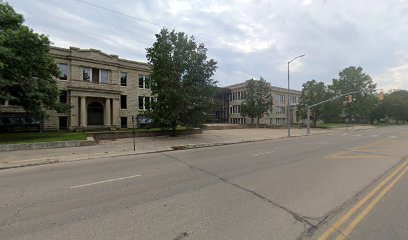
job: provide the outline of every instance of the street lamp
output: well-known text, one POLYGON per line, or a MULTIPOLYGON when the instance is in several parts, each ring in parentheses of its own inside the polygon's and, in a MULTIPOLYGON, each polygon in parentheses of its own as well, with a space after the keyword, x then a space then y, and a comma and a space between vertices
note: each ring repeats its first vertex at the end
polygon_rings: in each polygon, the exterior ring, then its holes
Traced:
POLYGON ((288 62, 288 83, 287 102, 287 112, 288 130, 288 137, 290 137, 290 124, 291 120, 290 113, 290 73, 289 69, 290 63, 297 59, 305 56, 305 54, 303 54, 296 57, 289 61, 288 62))

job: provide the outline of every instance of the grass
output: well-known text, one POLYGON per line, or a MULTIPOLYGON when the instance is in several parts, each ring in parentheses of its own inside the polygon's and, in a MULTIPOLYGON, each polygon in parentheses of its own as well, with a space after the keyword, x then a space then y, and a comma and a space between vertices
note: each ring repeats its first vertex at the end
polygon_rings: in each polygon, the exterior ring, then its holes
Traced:
POLYGON ((36 132, 25 132, 23 133, 0 133, 0 144, 16 144, 27 143, 50 142, 61 141, 78 140, 86 140, 86 132, 46 132, 42 133, 36 132))

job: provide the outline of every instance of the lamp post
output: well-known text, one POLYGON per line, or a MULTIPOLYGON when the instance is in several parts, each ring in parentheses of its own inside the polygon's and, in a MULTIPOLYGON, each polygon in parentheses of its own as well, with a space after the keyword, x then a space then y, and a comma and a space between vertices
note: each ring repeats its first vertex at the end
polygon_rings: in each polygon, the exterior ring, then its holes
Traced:
POLYGON ((290 63, 297 59, 305 56, 305 54, 303 54, 291 59, 293 60, 288 61, 288 82, 287 101, 287 117, 288 133, 288 137, 290 137, 290 127, 291 122, 290 105, 290 71, 289 69, 290 63))

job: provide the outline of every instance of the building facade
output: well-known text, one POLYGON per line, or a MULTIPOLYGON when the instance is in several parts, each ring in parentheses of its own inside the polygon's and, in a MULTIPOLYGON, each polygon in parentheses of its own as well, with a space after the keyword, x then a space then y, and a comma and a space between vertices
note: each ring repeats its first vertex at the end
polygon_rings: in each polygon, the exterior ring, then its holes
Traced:
MULTIPOLYGON (((44 126, 45 130, 64 130, 117 129, 131 127, 132 121, 131 116, 136 116, 146 110, 147 102, 152 100, 150 86, 149 82, 150 68, 149 64, 122 59, 117 56, 104 53, 99 50, 91 49, 85 50, 72 47, 68 49, 55 47, 50 47, 50 53, 54 58, 60 69, 60 76, 56 79, 58 86, 62 91, 60 101, 68 104, 72 108, 66 113, 58 113, 54 111, 48 112, 49 117, 45 119, 44 126)), ((25 113, 21 109, 11 106, 6 102, 0 107, 2 115, 17 116, 25 113)))
MULTIPOLYGON (((119 58, 117 55, 110 55, 94 49, 81 49, 73 47, 68 48, 50 47, 50 53, 58 65, 60 72, 59 77, 55 79, 61 92, 60 101, 71 106, 70 110, 65 113, 58 113, 50 110, 44 122, 44 129, 49 131, 58 130, 82 131, 82 130, 105 129, 113 130, 133 127, 132 117, 143 115, 153 99, 150 88, 150 77, 151 69, 149 64, 119 58)), ((214 114, 214 121, 235 124, 250 124, 252 119, 241 116, 241 106, 246 89, 247 82, 248 81, 218 89, 218 93, 214 100, 221 106, 214 114)), ((280 88, 271 86, 271 90, 274 100, 273 111, 259 120, 261 125, 287 125, 287 89, 280 88)), ((35 122, 35 117, 29 115, 22 109, 3 101, 0 105, 1 118, 8 117, 17 123, 30 122, 35 122)), ((297 123, 296 105, 299 101, 301 92, 292 89, 290 93, 291 115, 291 123, 297 123)))
MULTIPOLYGON (((271 86, 271 91, 273 98, 273 108, 272 112, 260 119, 260 124, 265 125, 287 125, 287 106, 288 102, 287 95, 287 89, 271 86)), ((245 82, 225 87, 231 91, 228 93, 229 105, 229 113, 228 122, 232 124, 251 124, 251 119, 247 117, 243 117, 241 114, 241 106, 246 89, 247 81, 245 82)), ((300 99, 301 93, 300 91, 290 90, 290 105, 291 123, 298 123, 299 119, 296 113, 296 106, 300 99)), ((256 119, 253 121, 256 122, 256 119)))

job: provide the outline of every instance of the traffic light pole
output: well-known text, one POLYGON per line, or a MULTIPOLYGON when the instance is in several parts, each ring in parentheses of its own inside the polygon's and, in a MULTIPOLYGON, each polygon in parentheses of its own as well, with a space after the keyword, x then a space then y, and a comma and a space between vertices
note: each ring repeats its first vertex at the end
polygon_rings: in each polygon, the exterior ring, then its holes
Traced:
POLYGON ((310 132, 310 114, 311 108, 322 104, 328 102, 332 101, 341 97, 343 97, 352 94, 360 92, 358 91, 353 91, 355 92, 351 92, 340 95, 334 97, 323 101, 318 103, 307 106, 307 133, 309 136, 310 132))

